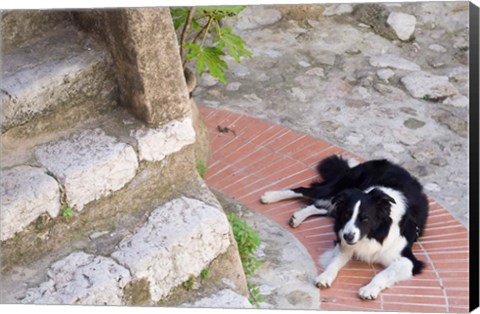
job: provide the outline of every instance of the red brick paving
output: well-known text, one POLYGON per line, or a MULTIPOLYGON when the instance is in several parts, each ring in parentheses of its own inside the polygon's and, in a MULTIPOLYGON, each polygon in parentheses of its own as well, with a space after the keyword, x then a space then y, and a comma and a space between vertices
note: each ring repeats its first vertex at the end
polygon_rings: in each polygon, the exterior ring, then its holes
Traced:
MULTIPOLYGON (((212 145, 212 156, 205 179, 208 185, 230 196, 268 218, 276 222, 294 235, 305 247, 317 264, 317 271, 321 270, 317 262, 318 258, 325 250, 333 245, 334 236, 330 218, 323 217, 311 218, 295 229, 288 227, 288 221, 292 213, 304 207, 305 203, 301 200, 291 200, 267 205, 260 203, 260 197, 264 191, 289 188, 310 183, 316 179, 315 165, 320 160, 332 154, 339 153, 361 159, 342 149, 322 140, 242 114, 200 106, 200 110, 210 130, 212 145), (228 132, 220 133, 217 126, 230 128, 228 132)), ((365 301, 358 298, 358 289, 369 282, 375 273, 382 269, 378 266, 355 261, 351 261, 340 272, 331 288, 319 290, 322 310, 338 310, 359 311, 364 310, 430 312, 468 312, 469 296, 469 251, 468 230, 435 201, 430 199, 430 215, 423 237, 414 245, 413 250, 427 265, 425 271, 421 274, 387 289, 374 301, 365 301)))

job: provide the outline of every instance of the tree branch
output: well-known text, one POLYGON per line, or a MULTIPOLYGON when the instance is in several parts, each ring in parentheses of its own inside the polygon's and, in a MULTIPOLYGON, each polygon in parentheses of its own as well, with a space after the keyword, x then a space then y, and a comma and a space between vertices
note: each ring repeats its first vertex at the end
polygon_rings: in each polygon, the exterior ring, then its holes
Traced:
POLYGON ((186 40, 186 36, 192 19, 195 11, 195 7, 192 6, 190 9, 188 14, 186 20, 184 27, 182 31, 180 43, 180 53, 182 61, 184 59, 185 51, 184 45, 186 40))

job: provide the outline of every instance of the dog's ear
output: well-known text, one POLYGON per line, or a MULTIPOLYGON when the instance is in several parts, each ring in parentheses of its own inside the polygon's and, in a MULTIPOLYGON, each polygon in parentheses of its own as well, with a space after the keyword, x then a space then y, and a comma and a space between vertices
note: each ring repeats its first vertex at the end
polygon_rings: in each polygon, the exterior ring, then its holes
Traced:
POLYGON ((371 196, 376 205, 383 211, 389 211, 392 203, 396 204, 395 200, 390 196, 382 191, 378 189, 372 189, 367 195, 371 196))

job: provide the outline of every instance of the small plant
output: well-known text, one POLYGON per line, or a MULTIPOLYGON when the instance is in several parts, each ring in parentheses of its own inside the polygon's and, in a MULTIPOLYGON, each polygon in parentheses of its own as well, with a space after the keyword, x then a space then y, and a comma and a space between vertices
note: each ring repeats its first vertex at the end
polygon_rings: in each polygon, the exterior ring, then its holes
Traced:
POLYGON ((225 84, 226 80, 224 71, 228 68, 227 64, 223 59, 227 52, 238 64, 242 56, 252 57, 251 52, 245 48, 245 43, 243 39, 236 34, 232 33, 233 29, 231 26, 224 26, 222 20, 228 18, 234 18, 246 8, 243 6, 210 6, 206 7, 176 8, 171 9, 171 13, 176 31, 183 25, 179 41, 180 47, 180 53, 184 69, 188 62, 196 59, 196 69, 199 77, 207 70, 216 79, 225 84), (209 34, 211 38, 207 40, 209 34))
POLYGON ((207 280, 209 276, 209 270, 207 269, 203 269, 200 274, 200 276, 203 280, 207 280))
POLYGON ((425 95, 421 98, 426 101, 428 101, 432 100, 432 97, 428 94, 425 95))
POLYGON ((63 217, 68 219, 72 217, 73 217, 73 210, 72 208, 68 206, 64 206, 62 209, 62 215, 63 217))
POLYGON ((197 160, 196 165, 197 171, 198 171, 201 178, 205 178, 204 177, 208 168, 201 160, 197 160))
MULTIPOLYGON (((246 222, 234 214, 229 214, 227 217, 232 227, 235 240, 236 240, 242 264, 247 279, 262 265, 254 255, 255 250, 259 247, 261 242, 258 233, 253 230, 246 222)), ((260 295, 259 288, 254 284, 249 282, 247 284, 250 296, 249 297, 249 302, 259 308, 259 303, 264 301, 264 297, 260 295)))
POLYGON ((183 281, 182 285, 186 290, 191 290, 193 288, 195 281, 195 279, 193 275, 190 275, 188 279, 184 282, 183 281))
POLYGON ((247 283, 247 285, 250 295, 248 299, 251 304, 257 306, 255 307, 259 308, 259 304, 265 300, 265 297, 261 295, 260 294, 260 289, 253 283, 247 283))
POLYGON ((239 253, 246 276, 248 277, 252 274, 259 268, 261 264, 258 260, 254 255, 255 250, 260 246, 260 238, 258 234, 252 228, 247 225, 246 221, 242 220, 237 216, 233 214, 229 214, 227 217, 232 227, 233 233, 238 246, 239 253))

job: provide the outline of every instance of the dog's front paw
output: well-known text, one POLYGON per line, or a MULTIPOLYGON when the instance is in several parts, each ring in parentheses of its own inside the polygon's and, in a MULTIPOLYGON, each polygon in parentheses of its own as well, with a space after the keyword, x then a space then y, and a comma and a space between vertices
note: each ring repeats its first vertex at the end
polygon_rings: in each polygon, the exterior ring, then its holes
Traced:
POLYGON ((315 281, 315 285, 319 288, 329 288, 332 284, 336 277, 336 276, 332 274, 327 272, 324 272, 318 276, 315 281))
POLYGON ((295 216, 295 214, 293 214, 290 219, 289 221, 289 225, 293 228, 295 228, 299 226, 303 221, 295 216))
POLYGON ((359 297, 365 300, 372 300, 376 299, 380 292, 381 292, 381 288, 378 286, 373 284, 369 284, 359 289, 359 297))

